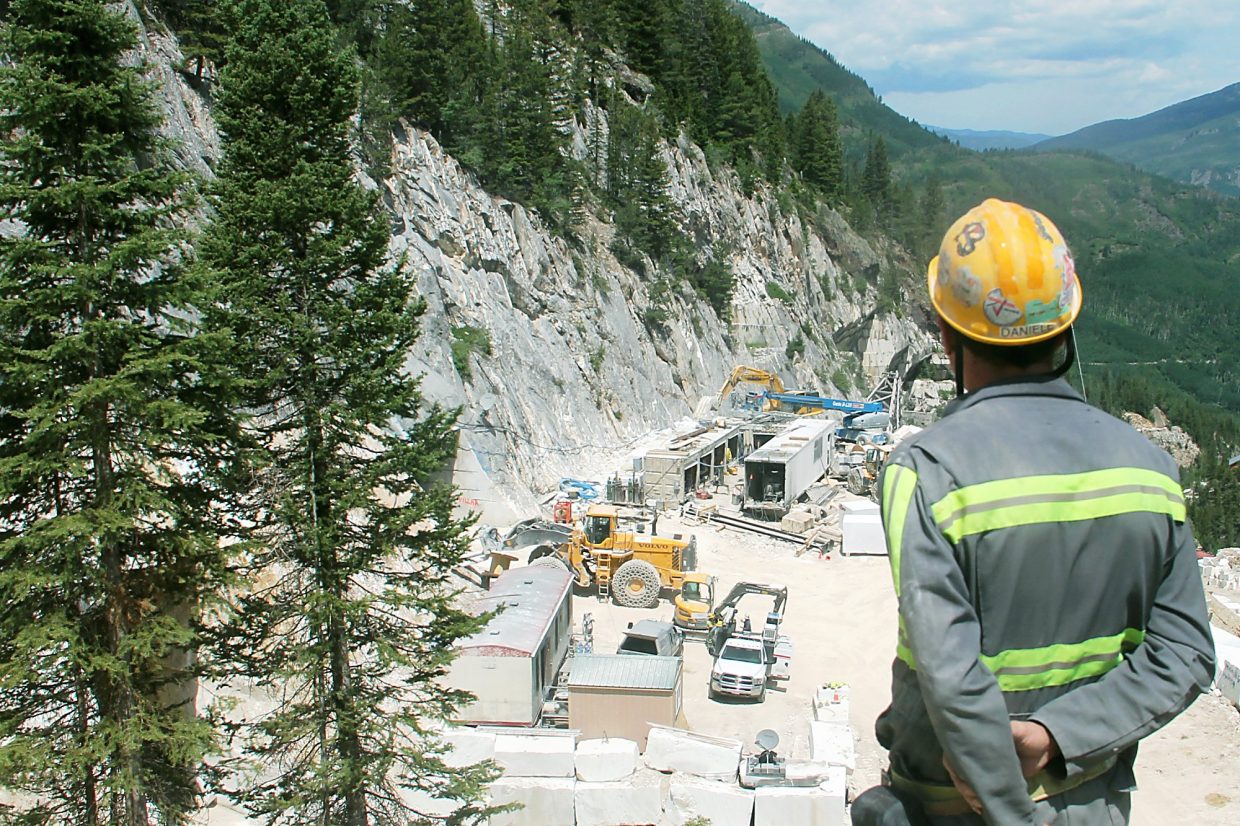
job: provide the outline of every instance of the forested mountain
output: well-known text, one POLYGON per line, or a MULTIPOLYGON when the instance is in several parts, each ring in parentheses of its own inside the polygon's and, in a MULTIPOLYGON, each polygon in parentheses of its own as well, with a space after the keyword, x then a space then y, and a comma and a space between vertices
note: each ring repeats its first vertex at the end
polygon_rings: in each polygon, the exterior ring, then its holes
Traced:
POLYGON ((1214 92, 1172 105, 1138 118, 1112 120, 1088 126, 1070 134, 1047 139, 1035 145, 1036 150, 1086 150, 1096 152, 1181 182, 1201 185, 1231 196, 1240 195, 1240 82, 1214 92))

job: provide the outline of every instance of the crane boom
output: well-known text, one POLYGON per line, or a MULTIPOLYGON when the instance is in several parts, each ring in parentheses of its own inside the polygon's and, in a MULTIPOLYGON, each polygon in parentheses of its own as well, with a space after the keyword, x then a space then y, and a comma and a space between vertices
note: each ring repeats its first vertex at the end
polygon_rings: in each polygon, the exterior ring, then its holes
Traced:
POLYGON ((792 393, 768 392, 763 394, 768 400, 801 408, 814 408, 823 410, 844 411, 848 416, 884 411, 884 406, 881 402, 871 401, 856 401, 792 393))

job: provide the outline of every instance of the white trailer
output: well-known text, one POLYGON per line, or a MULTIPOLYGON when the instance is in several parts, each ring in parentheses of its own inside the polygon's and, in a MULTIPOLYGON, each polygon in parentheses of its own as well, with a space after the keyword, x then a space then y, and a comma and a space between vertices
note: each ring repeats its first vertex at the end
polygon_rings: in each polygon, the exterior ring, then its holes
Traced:
POLYGON ((782 432, 748 455, 744 461, 745 486, 742 507, 747 513, 766 519, 778 519, 787 513, 793 503, 829 471, 833 447, 834 422, 820 419, 798 419, 782 432))
POLYGON ((476 699, 458 711, 455 722, 532 727, 539 719, 545 701, 568 652, 572 632, 571 599, 572 574, 562 565, 537 564, 511 569, 492 581, 490 590, 473 606, 476 613, 497 612, 482 630, 457 644, 458 654, 449 671, 447 682, 452 688, 470 692, 476 699))

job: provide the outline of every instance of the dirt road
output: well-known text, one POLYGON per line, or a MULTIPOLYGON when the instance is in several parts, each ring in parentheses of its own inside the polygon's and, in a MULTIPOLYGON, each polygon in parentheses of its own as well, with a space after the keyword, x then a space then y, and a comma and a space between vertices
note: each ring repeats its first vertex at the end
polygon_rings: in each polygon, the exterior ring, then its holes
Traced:
MULTIPOLYGON (((896 635, 896 608, 886 557, 796 558, 792 546, 699 525, 687 525, 670 516, 660 517, 660 534, 697 533, 700 550, 700 568, 719 576, 719 594, 741 580, 786 584, 790 591, 783 630, 793 638, 795 648, 792 677, 761 704, 707 700, 708 657, 701 643, 688 644, 685 659, 685 714, 692 728, 752 743, 758 730, 771 727, 781 735, 781 751, 790 756, 809 756, 810 699, 817 684, 841 679, 851 685, 852 721, 857 734, 857 768, 850 784, 858 791, 876 783, 886 756, 873 737, 873 722, 890 698, 890 670, 896 635)), ((1143 744, 1136 772, 1141 786, 1135 797, 1133 826, 1188 824, 1199 826, 1233 826, 1240 821, 1240 714, 1217 696, 1204 696, 1182 716, 1143 744)), ((664 602, 656 612, 622 608, 581 595, 575 598, 574 615, 591 612, 595 619, 596 651, 614 650, 627 623, 640 618, 671 618, 671 604, 664 602)), ((747 597, 739 609, 759 621, 770 603, 761 597, 747 597)))

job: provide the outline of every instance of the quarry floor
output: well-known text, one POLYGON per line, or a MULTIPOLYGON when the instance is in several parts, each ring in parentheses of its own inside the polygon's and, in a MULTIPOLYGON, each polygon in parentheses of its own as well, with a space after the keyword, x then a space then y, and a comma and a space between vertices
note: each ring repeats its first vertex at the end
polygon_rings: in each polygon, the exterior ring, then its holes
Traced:
MULTIPOLYGON (((817 684, 841 680, 850 686, 852 724, 857 735, 857 766, 849 783, 855 793, 876 783, 887 758, 873 735, 873 722, 890 698, 890 667, 896 639, 896 606, 886 557, 796 555, 796 546, 743 533, 692 523, 667 513, 659 519, 659 535, 696 534, 699 547, 699 568, 719 577, 716 594, 724 594, 738 580, 788 585, 790 595, 785 611, 784 632, 794 639, 792 678, 775 686, 761 705, 745 701, 713 701, 706 697, 710 660, 701 641, 687 639, 684 660, 684 715, 693 730, 740 739, 750 750, 758 730, 772 728, 781 736, 780 751, 791 757, 809 756, 810 699, 817 684)), ((1134 797, 1132 826, 1192 824, 1199 826, 1233 826, 1240 821, 1240 713, 1215 693, 1200 697, 1187 712, 1142 744, 1137 766, 1139 788, 1134 797)), ((672 604, 664 599, 656 610, 629 609, 585 595, 576 595, 573 608, 576 622, 587 612, 593 615, 595 652, 614 651, 628 622, 643 618, 672 619, 672 604)), ((738 609, 758 622, 769 609, 770 599, 749 595, 738 609)))

